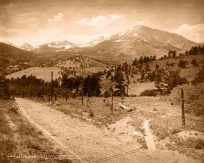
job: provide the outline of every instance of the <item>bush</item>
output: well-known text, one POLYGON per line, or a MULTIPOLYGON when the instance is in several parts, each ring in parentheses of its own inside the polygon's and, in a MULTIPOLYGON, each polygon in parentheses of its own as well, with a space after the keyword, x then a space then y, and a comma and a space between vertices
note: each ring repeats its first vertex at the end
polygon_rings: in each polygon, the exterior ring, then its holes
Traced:
POLYGON ((94 114, 92 109, 90 109, 89 112, 89 117, 94 117, 94 114))
POLYGON ((199 66, 198 65, 197 61, 194 59, 192 59, 191 64, 195 67, 199 66))
POLYGON ((15 107, 11 107, 10 109, 9 107, 9 112, 12 112, 16 114, 20 114, 18 113, 18 109, 15 107))
POLYGON ((171 134, 173 135, 177 133, 181 132, 181 130, 177 128, 173 128, 175 129, 170 130, 171 134))
POLYGON ((186 68, 187 64, 188 66, 188 61, 186 61, 180 60, 178 64, 178 67, 183 68, 183 69, 186 68))
POLYGON ((111 96, 110 91, 105 91, 103 95, 106 99, 107 98, 111 96))
POLYGON ((158 91, 156 90, 147 90, 143 91, 140 95, 141 96, 157 96, 158 95, 158 91))

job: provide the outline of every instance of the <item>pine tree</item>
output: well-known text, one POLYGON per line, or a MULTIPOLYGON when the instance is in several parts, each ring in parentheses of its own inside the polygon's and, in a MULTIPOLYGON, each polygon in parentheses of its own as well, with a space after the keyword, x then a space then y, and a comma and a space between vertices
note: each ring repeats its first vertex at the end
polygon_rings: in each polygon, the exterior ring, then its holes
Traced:
POLYGON ((100 89, 101 88, 100 83, 101 80, 99 75, 93 75, 91 79, 90 85, 91 84, 90 86, 92 94, 92 95, 97 96, 99 96, 101 92, 100 89))
POLYGON ((124 83, 125 79, 124 81, 124 76, 120 67, 118 67, 115 72, 114 80, 116 83, 116 84, 115 88, 119 91, 119 95, 121 96, 125 94, 125 87, 124 83))
POLYGON ((158 75, 155 83, 155 86, 161 93, 165 91, 168 93, 170 93, 171 90, 178 85, 181 85, 189 82, 186 80, 188 79, 180 77, 179 72, 177 71, 170 71, 168 72, 167 72, 163 74, 162 73, 158 75))
POLYGON ((143 69, 141 71, 141 80, 143 80, 145 76, 145 73, 143 69))

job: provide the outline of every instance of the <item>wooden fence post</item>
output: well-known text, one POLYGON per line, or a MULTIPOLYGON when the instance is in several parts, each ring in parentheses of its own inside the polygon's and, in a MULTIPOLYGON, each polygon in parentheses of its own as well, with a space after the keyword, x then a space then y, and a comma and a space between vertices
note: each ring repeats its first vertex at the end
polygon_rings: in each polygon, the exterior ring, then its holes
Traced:
POLYGON ((181 91, 181 102, 182 116, 182 127, 185 127, 185 116, 184 103, 184 92, 182 88, 181 91))
POLYGON ((129 91, 129 87, 127 83, 127 95, 127 97, 129 92, 128 91, 129 91))
POLYGON ((57 93, 56 92, 54 93, 55 101, 57 101, 57 93))
POLYGON ((111 114, 113 114, 113 91, 112 86, 110 90, 111 90, 111 109, 110 107, 111 111, 111 114))
POLYGON ((66 95, 65 99, 66 97, 66 103, 68 99, 67 87, 66 89, 66 93, 65 97, 66 95))
POLYGON ((83 89, 81 89, 81 95, 82 105, 83 107, 83 89))
POLYGON ((53 101, 54 88, 53 81, 53 71, 51 71, 51 101, 53 101))

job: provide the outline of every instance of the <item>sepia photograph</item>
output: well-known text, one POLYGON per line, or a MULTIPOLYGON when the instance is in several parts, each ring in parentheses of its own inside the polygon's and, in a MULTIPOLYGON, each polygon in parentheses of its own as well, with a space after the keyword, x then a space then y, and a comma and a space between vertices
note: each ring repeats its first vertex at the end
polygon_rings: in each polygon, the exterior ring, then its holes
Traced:
POLYGON ((0 0, 0 163, 204 163, 204 0, 0 0))

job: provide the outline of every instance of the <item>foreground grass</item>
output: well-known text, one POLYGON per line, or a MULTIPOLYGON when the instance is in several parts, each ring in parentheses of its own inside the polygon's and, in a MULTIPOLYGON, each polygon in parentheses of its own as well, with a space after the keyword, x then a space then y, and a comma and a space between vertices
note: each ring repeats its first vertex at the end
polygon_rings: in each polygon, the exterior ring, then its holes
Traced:
POLYGON ((57 102, 51 103, 47 103, 45 104, 68 115, 79 118, 83 120, 88 121, 100 127, 102 126, 106 126, 115 122, 129 115, 129 112, 116 110, 118 109, 118 104, 121 99, 122 98, 114 97, 114 110, 112 113, 111 108, 111 99, 109 98, 103 99, 105 98, 96 97, 92 97, 90 98, 84 97, 84 103, 82 106, 81 97, 76 97, 78 98, 69 98, 67 102, 66 103, 65 99, 60 98, 57 102))
POLYGON ((64 153, 56 147, 49 141, 45 138, 41 132, 30 126, 30 124, 20 115, 17 107, 14 101, 8 101, 0 100, 0 156, 0 162, 27 162, 25 163, 34 162, 71 162, 70 160, 66 159, 59 161, 59 156, 64 153))

